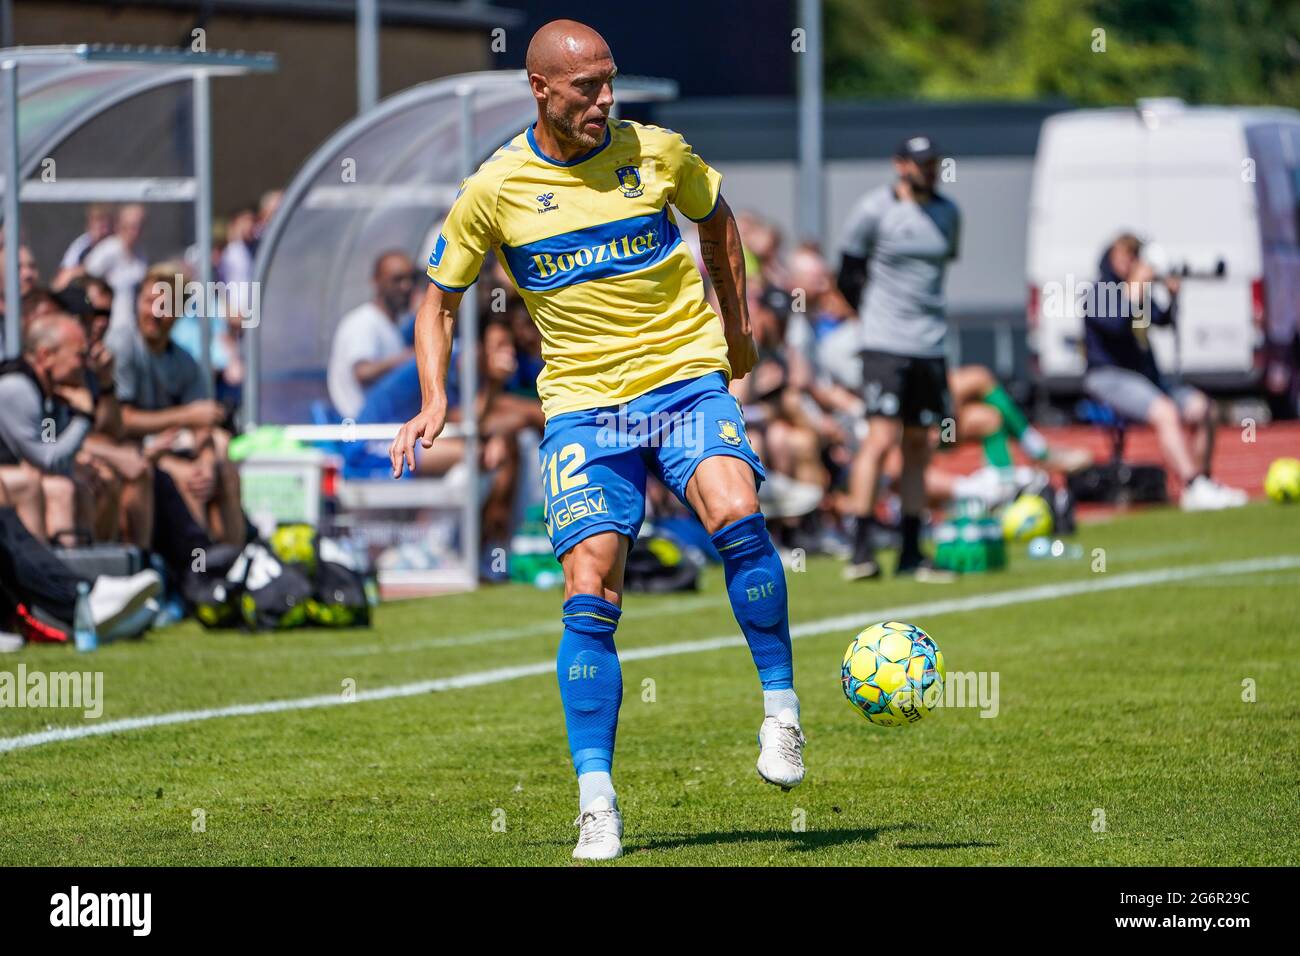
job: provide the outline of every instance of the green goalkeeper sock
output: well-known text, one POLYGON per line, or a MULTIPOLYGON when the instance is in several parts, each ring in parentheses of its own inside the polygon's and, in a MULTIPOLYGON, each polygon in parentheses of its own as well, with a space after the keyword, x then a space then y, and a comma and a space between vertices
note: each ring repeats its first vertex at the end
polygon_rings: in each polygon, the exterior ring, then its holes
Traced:
POLYGON ((1008 433, 1005 428, 1000 427, 997 431, 983 438, 983 448, 986 460, 993 467, 1006 469, 1013 465, 1008 433))
POLYGON ((983 398, 984 402, 994 407, 1000 412, 1006 429, 1018 440, 1026 429, 1030 427, 1027 417, 1007 392, 999 385, 995 384, 988 394, 983 398))
MULTIPOLYGON (((1002 416, 1004 427, 1017 441, 1030 457, 1040 461, 1046 458, 1048 453, 1047 443, 1042 434, 1032 427, 1024 413, 1007 392, 999 385, 995 385, 982 401, 997 409, 1002 416)), ((986 438, 986 456, 988 453, 988 446, 986 438)))

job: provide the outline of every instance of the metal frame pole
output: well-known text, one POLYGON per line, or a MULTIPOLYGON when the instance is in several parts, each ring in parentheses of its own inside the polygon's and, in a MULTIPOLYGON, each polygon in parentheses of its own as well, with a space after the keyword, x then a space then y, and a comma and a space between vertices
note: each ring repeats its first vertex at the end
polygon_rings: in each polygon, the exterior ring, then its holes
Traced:
POLYGON ((199 362, 207 389, 215 390, 211 360, 211 316, 215 313, 212 293, 212 156, 209 76, 203 72, 196 72, 193 77, 193 128, 194 174, 196 182, 195 213, 196 242, 198 259, 197 278, 201 285, 200 344, 201 356, 199 362))
POLYGON ((379 23, 378 0, 357 0, 357 80, 358 114, 363 114, 374 108, 379 98, 379 23))
POLYGON ((6 359, 15 357, 21 352, 21 308, 19 251, 21 243, 19 153, 18 132, 18 63, 7 61, 0 65, 8 137, 3 152, 4 190, 5 327, 4 350, 6 359))
MULTIPOLYGON (((479 429, 475 411, 478 386, 477 361, 478 319, 477 286, 472 285, 463 296, 459 311, 461 354, 461 385, 460 390, 465 461, 468 484, 462 526, 462 548, 472 586, 477 586, 480 560, 479 465, 479 429)), ((460 163, 461 179, 473 174, 476 155, 473 142, 473 88, 463 84, 457 91, 461 148, 460 163)))
POLYGON ((822 244, 824 223, 822 81, 822 0, 799 0, 799 24, 805 31, 806 49, 799 57, 798 71, 799 87, 798 103, 799 171, 797 220, 802 238, 822 244))

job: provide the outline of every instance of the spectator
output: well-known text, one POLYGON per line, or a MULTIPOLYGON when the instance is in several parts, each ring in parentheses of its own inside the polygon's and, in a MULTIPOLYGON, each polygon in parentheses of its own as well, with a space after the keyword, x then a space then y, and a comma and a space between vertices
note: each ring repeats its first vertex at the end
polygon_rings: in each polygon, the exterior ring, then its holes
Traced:
MULTIPOLYGON (((38 288, 40 281, 40 273, 33 255, 27 246, 19 246, 19 292, 20 300, 32 293, 38 288)), ((0 242, 0 358, 5 356, 4 343, 5 324, 4 319, 6 307, 4 277, 5 268, 4 245, 0 242)), ((22 311, 20 306, 20 316, 22 311)))
POLYGON ((400 327, 410 311, 417 273, 410 257, 398 251, 388 251, 378 256, 373 269, 374 298, 352 310, 343 318, 335 332, 327 372, 327 387, 331 402, 339 415, 344 418, 356 419, 365 403, 367 391, 388 373, 413 357, 413 351, 403 340, 400 327))
MULTIPOLYGON (((19 291, 20 297, 27 294, 40 285, 40 273, 34 257, 29 247, 24 245, 19 247, 19 291)), ((4 274, 5 260, 3 256, 4 247, 0 243, 0 282, 3 282, 4 274)), ((1 309, 4 303, 0 302, 1 309)))
POLYGON ((750 210, 737 215, 737 223, 745 252, 746 271, 748 283, 760 286, 767 285, 787 285, 779 257, 781 235, 776 227, 750 210))
POLYGON ((226 455, 230 434, 219 426, 226 419, 226 409, 210 397, 211 389, 195 359, 170 339, 179 304, 173 301, 177 274, 183 275, 183 263, 163 263, 150 268, 134 299, 137 319, 132 326, 109 328, 108 343, 116 362, 116 388, 125 436, 142 442, 145 456, 170 475, 197 521, 218 541, 239 545, 245 540, 246 523, 241 509, 238 470, 226 455))
POLYGON ((115 359, 105 340, 111 308, 112 295, 105 282, 93 277, 83 277, 74 280, 56 296, 66 311, 80 319, 88 345, 86 356, 87 384, 95 403, 96 414, 94 426, 78 456, 78 464, 91 471, 95 487, 96 516, 95 537, 100 540, 123 540, 147 551, 152 537, 154 504, 153 471, 149 462, 134 444, 124 440, 121 410, 115 394, 115 359))
POLYGON ((281 205, 284 191, 276 189, 263 193, 259 200, 256 223, 251 241, 251 248, 255 256, 258 247, 272 220, 281 205))
POLYGON ((114 311, 110 321, 111 328, 131 328, 135 320, 133 305, 136 289, 143 280, 147 269, 147 263, 139 247, 146 215, 144 205, 130 203, 119 210, 116 217, 113 234, 97 243, 83 261, 86 273, 100 277, 107 281, 114 294, 114 311))
POLYGON ((25 521, 30 531, 45 541, 90 526, 89 501, 79 492, 73 473, 78 453, 94 423, 94 402, 84 384, 85 336, 78 321, 63 312, 34 318, 24 334, 23 355, 0 365, 0 458, 0 479, 14 499, 25 503, 25 521))
MULTIPOLYGON (((490 581, 500 576, 490 572, 492 548, 508 546, 520 467, 520 434, 528 428, 541 432, 545 423, 537 395, 528 393, 510 319, 498 314, 489 316, 479 328, 478 372, 479 388, 475 405, 480 442, 479 466, 483 476, 478 492, 482 506, 481 545, 485 558, 483 576, 490 581)), ((407 420, 420 410, 421 396, 417 362, 413 356, 392 371, 368 395, 356 419, 359 424, 388 423, 407 420)), ((465 440, 458 436, 442 436, 430 448, 416 447, 416 474, 434 477, 446 475, 465 458, 465 440)), ((350 473, 392 472, 386 441, 350 444, 345 455, 350 473)), ((449 423, 463 422, 459 348, 453 348, 447 386, 449 423)))
POLYGON ((541 351, 541 335, 521 298, 516 297, 507 304, 505 315, 513 335, 513 341, 517 357, 517 371, 505 388, 508 393, 538 400, 537 380, 544 367, 541 351))
MULTIPOLYGON (((39 538, 33 536, 18 512, 4 485, 0 483, 0 626, 17 613, 19 604, 31 611, 43 612, 69 630, 73 626, 78 584, 82 579, 48 550, 39 538)), ((89 599, 92 618, 99 633, 110 633, 134 617, 150 598, 157 597, 162 587, 157 571, 149 569, 127 577, 101 575, 91 580, 89 599)))
MULTIPOLYGON (((209 334, 209 365, 212 371, 215 398, 232 413, 240 404, 244 368, 241 353, 241 343, 244 316, 248 314, 242 305, 249 293, 249 285, 225 287, 225 295, 214 300, 212 314, 208 316, 209 334)), ((201 363, 202 347, 202 320, 197 309, 187 307, 183 315, 178 318, 172 330, 172 341, 186 351, 197 363, 201 363)), ((219 274, 219 266, 214 274, 219 274)))
POLYGON ((85 231, 70 243, 60 262, 60 271, 84 271, 84 261, 95 246, 112 233, 114 222, 113 210, 110 205, 102 203, 91 203, 86 208, 85 231))
MULTIPOLYGON (((253 280, 253 253, 257 223, 257 212, 250 206, 240 207, 231 217, 226 227, 226 241, 222 252, 219 273, 222 281, 241 289, 253 280)), ((242 309, 246 297, 240 292, 240 298, 234 304, 242 309)))
POLYGON ((1165 460, 1185 486, 1179 503, 1184 510, 1213 510, 1245 505, 1246 493, 1218 484, 1210 478, 1213 438, 1212 406, 1204 394, 1188 385, 1172 387, 1160 375, 1147 339, 1148 325, 1169 326, 1175 322, 1179 281, 1175 276, 1158 280, 1151 266, 1141 259, 1141 241, 1128 232, 1117 237, 1103 253, 1099 266, 1100 277, 1084 324, 1087 367, 1083 386, 1095 400, 1107 404, 1125 418, 1153 426, 1165 460), (1158 281, 1168 292, 1168 305, 1159 304, 1152 284, 1158 281), (1190 443, 1183 427, 1190 429, 1190 443))
POLYGON ((32 289, 21 298, 21 328, 25 329, 33 320, 52 314, 63 312, 64 310, 52 292, 42 285, 32 289))

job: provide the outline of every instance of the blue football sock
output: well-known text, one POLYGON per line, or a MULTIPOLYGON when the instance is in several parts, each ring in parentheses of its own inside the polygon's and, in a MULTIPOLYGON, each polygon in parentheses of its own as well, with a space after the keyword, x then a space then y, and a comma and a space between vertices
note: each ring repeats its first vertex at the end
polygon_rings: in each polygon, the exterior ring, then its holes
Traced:
POLYGON ((593 773, 609 774, 612 764, 618 714, 622 696, 622 675, 613 637, 622 609, 594 595, 575 595, 564 602, 562 612, 564 632, 558 648, 557 673, 573 764, 578 775, 593 773))
POLYGON ((722 528, 710 537, 722 557, 728 593, 734 614, 747 640, 764 691, 788 691, 793 689, 792 649, 789 631, 787 592, 783 565, 771 541, 762 513, 756 513, 722 528))

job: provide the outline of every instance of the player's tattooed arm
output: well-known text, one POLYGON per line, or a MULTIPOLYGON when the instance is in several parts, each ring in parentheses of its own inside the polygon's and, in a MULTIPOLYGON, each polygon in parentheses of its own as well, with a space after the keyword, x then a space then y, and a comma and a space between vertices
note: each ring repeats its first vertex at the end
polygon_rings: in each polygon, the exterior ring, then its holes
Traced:
POLYGON ((446 384, 454 334, 455 318, 463 293, 445 291, 432 282, 417 314, 415 329, 415 352, 422 396, 422 409, 415 417, 402 426, 389 449, 394 478, 400 478, 404 467, 414 473, 416 469, 415 446, 417 440, 427 449, 445 427, 447 416, 446 384))
POLYGON ((744 255, 735 218, 725 199, 719 196, 717 207, 710 218, 699 224, 701 258, 715 290, 722 316, 733 380, 742 378, 755 364, 757 355, 751 332, 747 306, 744 255))

